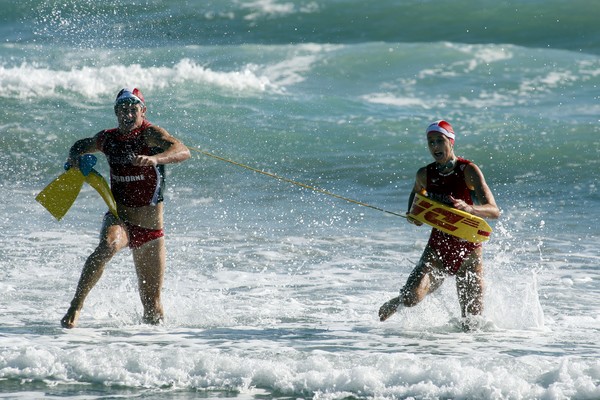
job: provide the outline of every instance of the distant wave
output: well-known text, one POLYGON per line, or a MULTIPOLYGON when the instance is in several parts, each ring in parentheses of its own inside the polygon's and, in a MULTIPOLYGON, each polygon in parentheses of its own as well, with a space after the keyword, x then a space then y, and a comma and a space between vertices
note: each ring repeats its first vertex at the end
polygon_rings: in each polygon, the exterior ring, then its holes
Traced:
POLYGON ((262 0, 248 1, 226 0, 211 3, 174 0, 134 5, 117 0, 99 3, 91 0, 83 0, 61 3, 44 0, 30 0, 26 2, 8 5, 0 18, 0 35, 14 42, 63 43, 85 47, 113 47, 128 48, 162 46, 175 43, 180 44, 214 45, 260 43, 265 44, 384 42, 428 42, 447 41, 461 43, 504 43, 530 47, 562 49, 600 54, 600 31, 597 27, 596 3, 587 0, 528 2, 482 0, 477 2, 462 0, 453 1, 387 0, 370 1, 352 0, 335 1, 315 0, 288 1, 284 0, 262 0))

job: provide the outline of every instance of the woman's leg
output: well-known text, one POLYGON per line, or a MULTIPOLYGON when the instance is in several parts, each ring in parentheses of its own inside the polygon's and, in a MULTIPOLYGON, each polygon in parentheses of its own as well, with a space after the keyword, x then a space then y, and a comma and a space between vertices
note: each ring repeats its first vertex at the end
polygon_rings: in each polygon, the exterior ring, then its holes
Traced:
POLYGON ((390 300, 382 305, 379 311, 380 320, 384 321, 396 312, 398 307, 402 304, 406 307, 411 307, 421 302, 426 295, 435 291, 440 287, 444 280, 445 274, 441 272, 442 264, 433 250, 427 245, 418 263, 409 276, 405 285, 400 291, 400 295, 390 300))

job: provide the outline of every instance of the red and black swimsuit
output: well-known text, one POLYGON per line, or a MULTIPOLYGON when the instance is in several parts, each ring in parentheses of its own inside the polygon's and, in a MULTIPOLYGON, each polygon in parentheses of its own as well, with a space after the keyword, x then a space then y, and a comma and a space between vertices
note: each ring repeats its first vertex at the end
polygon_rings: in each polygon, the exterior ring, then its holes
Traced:
MULTIPOLYGON (((472 162, 462 158, 458 158, 454 169, 449 173, 445 174, 441 174, 437 168, 436 163, 432 163, 427 166, 427 183, 426 190, 429 198, 441 202, 445 204, 452 205, 449 196, 465 201, 467 204, 472 205, 473 201, 470 190, 466 184, 464 170, 472 162)), ((428 244, 436 253, 441 259, 446 271, 451 274, 455 274, 460 268, 464 260, 477 248, 481 247, 481 243, 473 243, 445 233, 434 228, 431 233, 428 244)))
MULTIPOLYGON (((143 137, 144 131, 152 125, 145 120, 141 127, 130 132, 123 134, 116 128, 100 132, 97 137, 97 148, 106 155, 110 168, 111 190, 117 203, 130 207, 141 207, 150 205, 154 206, 163 201, 164 175, 164 165, 152 166, 135 166, 131 164, 137 155, 153 155, 158 153, 162 150, 147 145, 143 137)), ((135 249, 149 242, 164 236, 164 229, 150 229, 130 224, 126 220, 124 224, 127 230, 130 248, 135 249)))
POLYGON ((97 137, 97 148, 106 155, 110 168, 111 189, 117 203, 130 207, 139 207, 157 204, 163 200, 164 174, 164 166, 135 166, 131 164, 137 155, 154 155, 161 151, 147 145, 143 137, 143 132, 152 125, 145 120, 141 127, 124 134, 119 132, 118 128, 110 129, 100 132, 97 137))

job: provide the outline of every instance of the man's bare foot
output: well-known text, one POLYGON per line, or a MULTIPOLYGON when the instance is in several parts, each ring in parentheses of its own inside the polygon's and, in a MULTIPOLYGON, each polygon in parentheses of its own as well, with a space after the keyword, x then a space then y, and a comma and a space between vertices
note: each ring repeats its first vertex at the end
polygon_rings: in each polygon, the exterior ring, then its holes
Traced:
POLYGON ((143 323, 151 325, 158 325, 162 324, 164 318, 162 314, 150 314, 148 315, 144 315, 143 318, 143 323))
POLYGON ((401 302, 399 295, 398 297, 393 298, 382 305, 379 310, 379 317, 381 322, 385 321, 386 320, 392 315, 396 312, 401 302))
POLYGON ((80 315, 80 310, 78 310, 74 307, 70 307, 65 315, 61 320, 61 324, 63 328, 71 329, 75 327, 80 315))

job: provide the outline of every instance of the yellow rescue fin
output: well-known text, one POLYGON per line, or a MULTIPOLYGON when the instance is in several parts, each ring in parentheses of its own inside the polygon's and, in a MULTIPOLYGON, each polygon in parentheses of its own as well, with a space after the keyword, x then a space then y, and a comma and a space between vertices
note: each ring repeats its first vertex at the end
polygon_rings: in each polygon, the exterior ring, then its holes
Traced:
POLYGON ((108 183, 96 170, 92 169, 89 174, 85 177, 85 181, 98 192, 107 205, 111 213, 116 217, 118 217, 115 199, 114 198, 108 183))
POLYGON ((61 220, 73 204, 81 189, 85 179, 82 173, 77 168, 70 168, 58 177, 47 186, 36 196, 36 200, 54 216, 57 220, 61 220))

